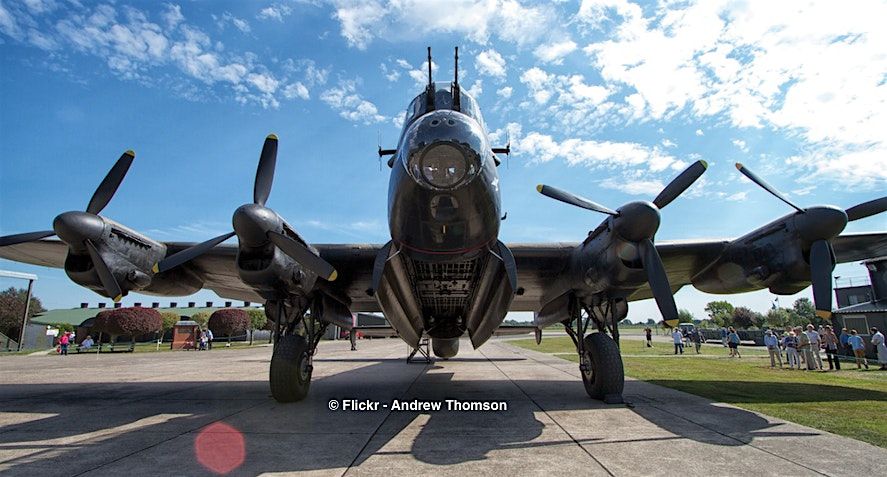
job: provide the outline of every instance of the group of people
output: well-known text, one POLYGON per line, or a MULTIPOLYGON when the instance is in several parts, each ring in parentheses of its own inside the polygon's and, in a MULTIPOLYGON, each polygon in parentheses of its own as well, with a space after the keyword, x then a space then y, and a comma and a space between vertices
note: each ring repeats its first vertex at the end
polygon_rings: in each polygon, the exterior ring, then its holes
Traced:
MULTIPOLYGON (((676 328, 672 331, 672 335, 674 346, 674 354, 683 354, 685 346, 689 346, 689 343, 693 343, 697 354, 700 353, 701 346, 705 341, 705 340, 702 330, 695 328, 686 329, 676 328)), ((649 328, 645 329, 647 341, 647 346, 652 348, 652 332, 649 328)))
MULTIPOLYGON (((789 369, 825 370, 822 356, 825 352, 828 370, 840 370, 840 355, 854 357, 858 369, 868 369, 869 365, 865 355, 865 342, 855 329, 849 331, 845 327, 838 336, 830 325, 820 326, 817 331, 812 324, 808 324, 805 331, 801 327, 787 328, 781 337, 774 330, 765 330, 764 342, 769 354, 771 367, 783 367, 782 353, 784 352, 789 369)), ((871 342, 876 349, 881 370, 887 370, 887 347, 884 336, 877 328, 871 327, 871 342)))
POLYGON ((211 350, 214 337, 212 331, 208 328, 204 329, 206 330, 201 330, 198 336, 198 351, 203 350, 211 350))
MULTIPOLYGON (((74 332, 66 331, 58 338, 58 345, 57 352, 61 355, 66 356, 70 347, 75 344, 76 335, 74 332)), ((77 351, 80 352, 89 351, 95 343, 90 335, 87 335, 85 339, 77 346, 77 351)))

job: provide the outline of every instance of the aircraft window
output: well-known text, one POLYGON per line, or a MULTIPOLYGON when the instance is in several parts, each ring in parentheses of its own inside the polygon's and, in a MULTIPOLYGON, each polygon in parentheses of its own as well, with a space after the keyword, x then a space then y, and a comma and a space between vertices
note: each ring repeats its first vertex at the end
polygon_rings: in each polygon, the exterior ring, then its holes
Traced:
POLYGON ((424 154, 421 161, 422 173, 423 177, 433 186, 441 188, 449 188, 453 187, 461 182, 467 173, 467 165, 466 160, 463 154, 460 150, 453 146, 445 144, 441 144, 433 147, 424 154))

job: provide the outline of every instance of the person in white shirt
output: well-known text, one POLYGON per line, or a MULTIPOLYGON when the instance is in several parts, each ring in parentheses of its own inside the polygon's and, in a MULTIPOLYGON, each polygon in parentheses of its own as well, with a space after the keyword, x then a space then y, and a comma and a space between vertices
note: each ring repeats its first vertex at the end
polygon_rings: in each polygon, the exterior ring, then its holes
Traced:
POLYGON ((672 334, 675 349, 674 353, 675 355, 679 354, 683 354, 683 350, 684 346, 683 341, 683 335, 680 329, 675 328, 672 334))
POLYGON ((815 330, 813 324, 808 324, 806 333, 810 341, 810 350, 814 356, 815 362, 817 369, 821 370, 823 367, 823 363, 820 352, 822 342, 820 334, 815 330))
POLYGON ((887 370, 887 343, 885 343, 885 336, 875 327, 870 328, 871 336, 871 344, 876 348, 878 361, 880 365, 880 370, 887 370))
POLYGON ((87 336, 80 345, 80 351, 87 351, 93 346, 94 342, 90 335, 87 335, 87 336))
POLYGON ((769 353, 771 368, 775 367, 778 359, 780 369, 782 367, 782 362, 781 353, 779 347, 779 338, 770 330, 765 330, 764 343, 769 353))

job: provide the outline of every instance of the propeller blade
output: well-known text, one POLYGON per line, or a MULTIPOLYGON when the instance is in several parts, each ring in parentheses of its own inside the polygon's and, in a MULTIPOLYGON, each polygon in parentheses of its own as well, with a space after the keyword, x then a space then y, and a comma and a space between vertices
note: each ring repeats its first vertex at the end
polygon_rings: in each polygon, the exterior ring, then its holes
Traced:
POLYGON ((131 149, 122 154, 118 160, 105 177, 94 193, 85 211, 92 214, 99 214, 111 200, 128 171, 136 154, 131 149))
POLYGON ((834 268, 834 264, 829 243, 823 239, 813 242, 810 252, 811 282, 812 282, 814 302, 816 310, 816 315, 825 319, 831 318, 832 304, 832 280, 831 275, 834 268))
POLYGON ((655 300, 664 320, 669 326, 674 327, 679 319, 678 313, 667 275, 658 252, 650 239, 645 239, 638 243, 641 254, 643 266, 648 278, 648 282, 655 300))
POLYGON ((53 230, 46 231, 30 232, 0 237, 0 247, 39 240, 56 234, 53 230))
POLYGON ((337 277, 337 273, 334 267, 300 243, 285 235, 272 231, 268 231, 268 238, 287 255, 304 267, 321 277, 329 281, 334 281, 337 277))
POLYGON ((859 204, 848 209, 846 211, 849 221, 854 221, 887 211, 887 197, 881 197, 883 198, 876 199, 863 203, 859 204))
POLYGON ((232 232, 219 236, 188 248, 167 257, 155 265, 152 270, 155 274, 167 271, 191 260, 205 253, 213 248, 217 245, 235 235, 233 231, 232 232))
POLYGON ((264 206, 270 194, 276 165, 276 160, 278 144, 278 137, 274 134, 269 134, 265 140, 258 164, 254 188, 254 203, 264 206))
POLYGON ((779 199, 798 211, 804 213, 804 210, 789 200, 778 191, 762 179, 746 168, 740 163, 736 163, 735 166, 741 173, 761 187, 779 199))
POLYGON ((620 214, 604 206, 562 190, 546 185, 541 184, 537 186, 537 191, 546 196, 562 202, 590 210, 610 215, 615 217, 620 214))
POLYGON ((670 203, 679 196, 693 184, 707 169, 707 162, 700 160, 692 164, 668 184, 652 202, 660 209, 661 209, 670 203))
POLYGON ((101 283, 108 296, 112 298, 114 302, 119 302, 122 298, 122 291, 118 283, 92 241, 87 239, 85 243, 101 283))

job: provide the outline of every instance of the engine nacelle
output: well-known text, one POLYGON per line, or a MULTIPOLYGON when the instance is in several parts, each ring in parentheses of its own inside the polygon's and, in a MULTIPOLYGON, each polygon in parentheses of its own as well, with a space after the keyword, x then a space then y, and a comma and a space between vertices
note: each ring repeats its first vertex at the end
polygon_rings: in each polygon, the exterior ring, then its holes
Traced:
POLYGON ((242 281, 256 290, 259 295, 266 299, 279 299, 291 294, 303 294, 313 289, 317 279, 317 275, 305 269, 270 242, 261 248, 254 248, 241 246, 238 252, 236 260, 238 273, 242 281))

